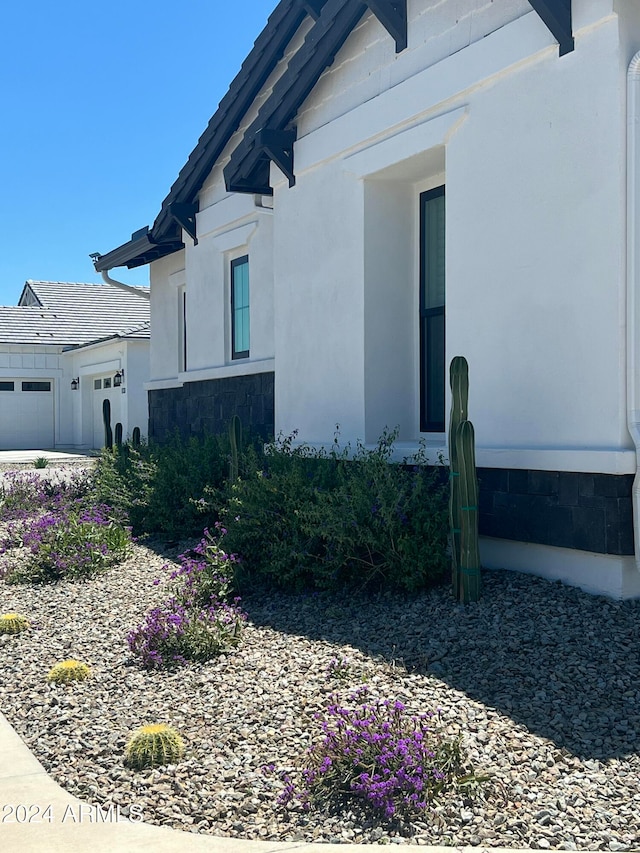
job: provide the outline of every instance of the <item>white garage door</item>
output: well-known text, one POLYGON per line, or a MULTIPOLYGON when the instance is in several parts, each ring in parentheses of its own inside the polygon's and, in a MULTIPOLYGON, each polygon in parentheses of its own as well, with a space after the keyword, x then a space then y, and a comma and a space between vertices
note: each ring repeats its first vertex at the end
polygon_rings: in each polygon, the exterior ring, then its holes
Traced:
POLYGON ((52 380, 4 379, 0 380, 0 449, 49 449, 54 447, 54 423, 53 384, 52 380))

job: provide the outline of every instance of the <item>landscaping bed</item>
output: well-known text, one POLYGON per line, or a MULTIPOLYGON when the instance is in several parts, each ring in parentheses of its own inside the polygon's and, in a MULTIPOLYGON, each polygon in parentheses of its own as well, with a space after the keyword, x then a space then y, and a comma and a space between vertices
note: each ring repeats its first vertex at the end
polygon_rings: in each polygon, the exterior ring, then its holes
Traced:
POLYGON ((190 543, 178 548, 134 544, 126 561, 89 580, 34 586, 0 584, 0 612, 19 611, 31 619, 32 629, 0 639, 0 691, 3 713, 57 782, 69 792, 94 804, 142 807, 145 821, 190 831, 263 840, 388 841, 433 844, 604 850, 634 849, 640 845, 640 602, 616 603, 530 577, 509 573, 486 573, 482 601, 465 609, 454 603, 447 586, 414 595, 272 594, 244 596, 242 605, 249 617, 239 647, 205 664, 192 664, 167 671, 142 669, 127 650, 126 635, 166 595, 170 580, 162 567, 190 543), (474 800, 454 791, 422 819, 406 822, 367 821, 355 813, 327 814, 276 805, 284 784, 279 771, 293 772, 321 731, 313 714, 324 711, 336 692, 343 702, 361 685, 368 684, 371 698, 401 700, 413 714, 439 710, 441 724, 449 735, 459 735, 477 774, 493 774, 474 800), (143 771, 128 770, 123 761, 125 743, 137 726, 158 722, 170 723, 183 736, 187 755, 178 765, 143 771), (92 667, 91 679, 67 687, 48 684, 45 676, 53 664, 67 657, 77 657, 92 667))

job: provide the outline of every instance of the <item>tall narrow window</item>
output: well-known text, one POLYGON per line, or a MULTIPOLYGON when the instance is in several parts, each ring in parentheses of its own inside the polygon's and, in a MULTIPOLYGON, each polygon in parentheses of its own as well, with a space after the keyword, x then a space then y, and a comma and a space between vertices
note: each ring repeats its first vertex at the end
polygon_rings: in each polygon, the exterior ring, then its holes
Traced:
POLYGON ((420 199, 420 430, 424 432, 443 432, 445 428, 445 188, 442 186, 421 194, 420 199))
POLYGON ((232 359, 249 358, 250 342, 249 276, 249 259, 246 255, 231 261, 231 311, 232 347, 231 351, 232 359))
POLYGON ((178 290, 179 308, 178 350, 178 366, 179 372, 183 372, 187 371, 187 300, 186 287, 184 286, 178 290))

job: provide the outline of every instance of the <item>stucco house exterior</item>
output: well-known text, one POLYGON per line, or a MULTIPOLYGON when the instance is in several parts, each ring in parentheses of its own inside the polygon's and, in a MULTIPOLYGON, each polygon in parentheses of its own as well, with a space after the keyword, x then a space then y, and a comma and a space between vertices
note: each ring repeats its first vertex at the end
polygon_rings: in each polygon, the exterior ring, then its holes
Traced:
POLYGON ((136 231, 128 242, 95 260, 97 270, 151 264, 150 436, 160 439, 176 426, 187 434, 221 427, 233 412, 265 433, 298 431, 299 440, 328 445, 339 422, 342 440, 374 442, 386 426, 400 429, 399 455, 407 455, 423 439, 434 456, 445 451, 448 403, 447 367, 453 355, 465 355, 471 368, 470 415, 475 425, 481 494, 482 563, 533 572, 616 597, 639 596, 640 298, 640 169, 640 3, 627 0, 281 0, 171 189, 152 227, 136 231))
POLYGON ((17 306, 0 307, 0 449, 99 449, 104 443, 102 407, 104 399, 110 400, 112 429, 121 422, 125 438, 138 425, 142 436, 147 435, 148 416, 147 395, 143 384, 149 379, 149 288, 124 292, 114 286, 67 282, 29 281, 25 283, 17 306))

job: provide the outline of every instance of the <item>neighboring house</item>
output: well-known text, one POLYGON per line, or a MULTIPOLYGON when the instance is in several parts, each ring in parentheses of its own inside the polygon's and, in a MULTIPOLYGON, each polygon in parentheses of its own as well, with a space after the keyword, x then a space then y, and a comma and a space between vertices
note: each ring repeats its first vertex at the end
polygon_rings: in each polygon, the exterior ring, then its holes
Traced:
POLYGON ((299 440, 328 445, 339 422, 342 440, 374 442, 385 427, 399 427, 401 455, 425 440, 434 457, 447 449, 448 365, 454 355, 465 355, 470 365, 470 415, 475 425, 480 473, 483 564, 531 571, 618 597, 640 596, 638 564, 640 481, 634 486, 640 440, 640 120, 640 2, 623 0, 281 0, 171 189, 152 228, 134 232, 130 241, 95 260, 98 271, 150 264, 152 311, 150 437, 161 439, 176 426, 186 434, 223 428, 232 413, 265 433, 298 431, 299 440))
POLYGON ((60 282, 26 281, 18 306, 0 307, 0 449, 101 448, 104 443, 102 407, 104 398, 110 400, 112 429, 120 421, 125 438, 137 425, 145 437, 147 433, 148 415, 147 396, 143 385, 149 379, 149 307, 148 288, 128 293, 114 286, 60 282))

